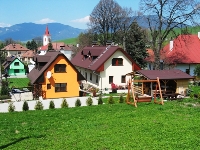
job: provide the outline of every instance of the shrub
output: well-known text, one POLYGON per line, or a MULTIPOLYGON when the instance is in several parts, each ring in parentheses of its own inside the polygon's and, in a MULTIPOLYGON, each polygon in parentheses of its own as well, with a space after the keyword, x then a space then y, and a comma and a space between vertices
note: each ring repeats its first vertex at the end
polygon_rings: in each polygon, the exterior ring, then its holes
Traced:
POLYGON ((15 106, 12 101, 10 104, 9 102, 8 111, 9 112, 14 112, 15 110, 15 106))
POLYGON ((113 97, 111 95, 108 99, 108 104, 114 104, 115 103, 113 97))
POLYGON ((28 111, 29 109, 28 102, 26 101, 24 101, 22 109, 24 110, 22 111, 28 111))
POLYGON ((65 98, 64 98, 61 104, 61 108, 67 108, 68 106, 68 104, 65 98))
POLYGON ((36 101, 35 108, 34 106, 35 110, 43 110, 43 105, 41 101, 36 101))
POLYGON ((55 107, 55 105, 53 101, 51 100, 49 104, 49 109, 54 109, 55 107))
POLYGON ((0 100, 10 99, 11 97, 7 95, 0 95, 0 100))
POLYGON ((78 97, 75 103, 75 107, 80 107, 81 106, 81 102, 79 98, 78 97))
POLYGON ((103 104, 102 96, 99 96, 98 102, 98 106, 99 105, 103 104))
POLYGON ((190 93, 190 98, 194 98, 194 93, 190 93))
POLYGON ((121 94, 119 98, 119 103, 123 103, 124 102, 124 98, 122 94, 121 94))
POLYGON ((93 103, 93 101, 91 97, 88 97, 88 99, 86 101, 87 106, 91 106, 93 103))

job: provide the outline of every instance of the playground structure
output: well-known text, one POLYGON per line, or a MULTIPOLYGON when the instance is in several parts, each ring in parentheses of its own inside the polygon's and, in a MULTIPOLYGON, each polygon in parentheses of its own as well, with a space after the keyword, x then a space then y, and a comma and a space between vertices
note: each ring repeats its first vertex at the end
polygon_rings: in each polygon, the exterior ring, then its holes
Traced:
POLYGON ((135 88, 135 83, 142 83, 142 88, 139 90, 143 90, 143 83, 145 82, 156 83, 156 88, 153 94, 154 99, 154 103, 163 105, 164 104, 161 90, 159 78, 157 76, 157 80, 134 80, 134 76, 130 75, 132 76, 132 79, 129 79, 128 84, 127 82, 128 90, 128 91, 126 99, 127 104, 130 104, 135 106, 136 107, 137 107, 137 103, 140 102, 151 102, 152 100, 152 96, 144 94, 145 95, 140 95, 138 94, 142 94, 144 93, 135 88), (160 100, 161 101, 157 101, 157 94, 159 94, 160 100), (133 101, 132 103, 130 99, 131 97, 131 92, 132 94, 133 101), (158 89, 159 93, 157 91, 158 89))

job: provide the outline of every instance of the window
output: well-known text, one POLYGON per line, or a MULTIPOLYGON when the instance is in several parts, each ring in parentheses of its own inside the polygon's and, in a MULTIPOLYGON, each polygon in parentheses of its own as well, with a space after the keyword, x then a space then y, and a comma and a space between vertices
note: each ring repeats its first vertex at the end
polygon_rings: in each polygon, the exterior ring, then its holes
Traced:
POLYGON ((19 62, 15 62, 14 65, 15 66, 19 66, 19 62))
POLYGON ((190 74, 190 70, 188 69, 186 69, 186 73, 189 74, 190 74))
POLYGON ((90 79, 92 82, 92 73, 90 73, 90 79))
POLYGON ((47 84, 47 89, 51 89, 51 84, 47 84))
POLYGON ((56 64, 54 67, 54 71, 55 73, 59 73, 66 72, 66 64, 56 64))
POLYGON ((55 83, 55 92, 66 92, 67 90, 67 83, 55 83))
POLYGON ((113 83, 113 76, 109 76, 109 84, 113 83))
POLYGON ((21 54, 21 51, 19 51, 18 54, 21 54))
POLYGON ((14 69, 14 73, 19 73, 19 69, 14 69))
POLYGON ((96 83, 98 83, 98 75, 96 75, 96 83))
POLYGON ((126 83, 126 76, 122 75, 124 76, 121 76, 121 83, 126 83))
POLYGON ((87 81, 87 72, 85 72, 85 78, 87 81))
POLYGON ((123 59, 121 58, 113 58, 112 61, 112 66, 123 66, 123 59))

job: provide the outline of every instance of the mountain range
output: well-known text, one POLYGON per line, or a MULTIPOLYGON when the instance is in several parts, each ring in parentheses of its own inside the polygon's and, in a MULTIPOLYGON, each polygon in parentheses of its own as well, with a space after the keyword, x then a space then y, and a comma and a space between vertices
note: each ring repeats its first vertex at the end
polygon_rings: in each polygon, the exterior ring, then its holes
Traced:
MULTIPOLYGON (((22 24, 18 24, 8 27, 0 27, 0 40, 2 41, 10 38, 17 41, 26 41, 31 40, 37 37, 43 37, 47 25, 45 24, 26 23, 20 23, 22 24)), ((73 38, 77 37, 80 33, 86 31, 83 29, 74 28, 68 25, 64 25, 59 23, 48 23, 48 28, 51 35, 52 41, 55 41, 69 38, 73 38)))

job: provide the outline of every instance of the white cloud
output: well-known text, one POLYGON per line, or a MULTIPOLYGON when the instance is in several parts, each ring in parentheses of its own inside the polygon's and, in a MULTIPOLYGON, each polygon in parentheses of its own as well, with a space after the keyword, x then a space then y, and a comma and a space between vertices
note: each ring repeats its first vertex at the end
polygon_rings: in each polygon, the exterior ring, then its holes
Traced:
POLYGON ((12 25, 4 23, 0 23, 0 27, 10 27, 12 25))
POLYGON ((57 21, 47 18, 45 18, 38 21, 36 21, 36 23, 41 24, 52 23, 57 21))
POLYGON ((89 17, 91 16, 86 16, 86 17, 78 19, 72 20, 71 21, 71 22, 84 23, 90 22, 89 21, 89 17))

